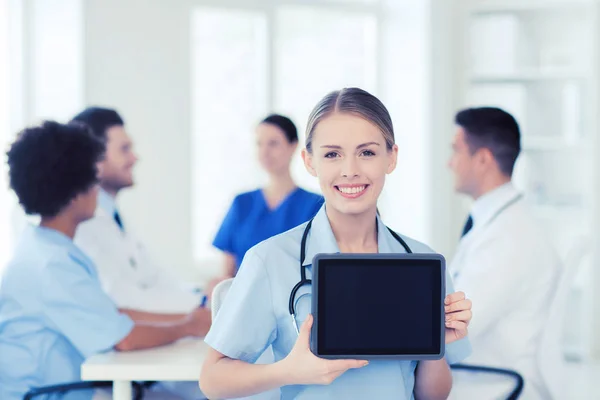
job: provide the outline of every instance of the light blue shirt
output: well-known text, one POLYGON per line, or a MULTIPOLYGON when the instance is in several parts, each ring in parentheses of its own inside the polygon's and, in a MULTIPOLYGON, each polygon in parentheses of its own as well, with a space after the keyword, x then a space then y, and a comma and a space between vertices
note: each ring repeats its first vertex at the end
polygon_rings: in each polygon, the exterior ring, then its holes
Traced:
MULTIPOLYGON (((275 361, 279 361, 288 355, 296 341, 297 335, 288 310, 289 295, 293 287, 300 279, 300 242, 306 223, 289 231, 266 240, 249 250, 205 341, 216 350, 230 358, 252 363, 272 344, 275 361)), ((417 361, 375 360, 365 367, 347 371, 330 385, 286 386, 281 388, 282 399, 390 399, 405 400, 412 399, 417 361)), ((312 258, 319 253, 335 253, 339 250, 323 206, 315 217, 307 242, 306 256, 307 276, 310 278, 312 258)), ((404 249, 389 232, 383 223, 377 218, 379 253, 405 253, 404 249)), ((296 305, 298 324, 302 324, 311 309, 311 289, 308 285, 300 289, 296 297, 296 305)), ((446 346, 446 357, 449 363, 456 363, 467 357, 471 350, 468 340, 464 339, 446 346)), ((403 237, 414 253, 433 253, 429 247, 412 239, 403 237)), ((454 292, 451 280, 447 273, 446 280, 446 292, 454 292)))
MULTIPOLYGON (((23 233, 12 260, 5 269, 0 288, 0 400, 20 400, 30 388, 35 387, 80 381, 80 367, 84 359, 96 353, 111 349, 129 333, 134 325, 130 318, 118 312, 117 308, 102 290, 93 264, 89 258, 73 244, 71 239, 55 230, 30 226, 23 233)), ((74 391, 60 398, 72 400, 89 400, 92 396, 92 391, 74 391)))

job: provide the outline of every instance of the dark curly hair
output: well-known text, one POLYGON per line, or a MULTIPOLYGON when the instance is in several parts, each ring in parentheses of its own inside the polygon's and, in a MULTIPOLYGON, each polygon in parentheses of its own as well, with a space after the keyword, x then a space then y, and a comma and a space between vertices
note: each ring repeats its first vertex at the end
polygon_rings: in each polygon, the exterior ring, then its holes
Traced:
POLYGON ((80 124, 70 124, 66 125, 51 121, 46 121, 40 126, 27 128, 20 132, 7 153, 8 159, 10 186, 14 191, 27 214, 45 217, 53 217, 60 213, 76 196, 87 191, 97 183, 97 163, 102 160, 105 149, 103 142, 94 136, 87 127, 80 124))

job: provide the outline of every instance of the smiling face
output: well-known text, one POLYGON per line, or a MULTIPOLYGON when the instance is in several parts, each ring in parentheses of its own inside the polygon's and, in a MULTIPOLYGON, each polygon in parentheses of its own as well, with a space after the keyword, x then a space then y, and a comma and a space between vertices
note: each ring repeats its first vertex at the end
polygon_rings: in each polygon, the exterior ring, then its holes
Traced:
POLYGON ((385 139, 380 129, 374 124, 355 114, 336 112, 321 120, 314 129, 310 154, 306 149, 302 154, 307 170, 314 176, 318 178, 328 209, 343 214, 357 215, 376 210, 378 198, 383 188, 386 175, 394 171, 397 160, 397 146, 393 145, 391 150, 387 148, 385 139))

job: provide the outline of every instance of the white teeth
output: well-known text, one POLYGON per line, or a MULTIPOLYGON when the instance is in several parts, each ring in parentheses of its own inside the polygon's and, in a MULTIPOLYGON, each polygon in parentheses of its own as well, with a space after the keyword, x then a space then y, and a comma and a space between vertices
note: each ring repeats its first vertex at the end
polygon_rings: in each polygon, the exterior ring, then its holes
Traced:
POLYGON ((356 194, 361 192, 367 187, 365 186, 361 186, 357 187, 338 187, 338 190, 345 194, 356 194))

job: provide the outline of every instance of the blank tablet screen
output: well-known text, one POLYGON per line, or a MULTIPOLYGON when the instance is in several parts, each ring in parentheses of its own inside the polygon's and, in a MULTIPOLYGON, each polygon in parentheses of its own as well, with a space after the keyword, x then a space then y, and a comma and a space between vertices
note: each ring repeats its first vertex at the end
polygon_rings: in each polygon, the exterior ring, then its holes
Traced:
POLYGON ((353 354, 374 355, 404 355, 408 354, 429 355, 440 354, 441 342, 442 285, 441 261, 436 259, 375 259, 319 259, 318 278, 318 339, 317 350, 319 355, 349 355, 353 354))

